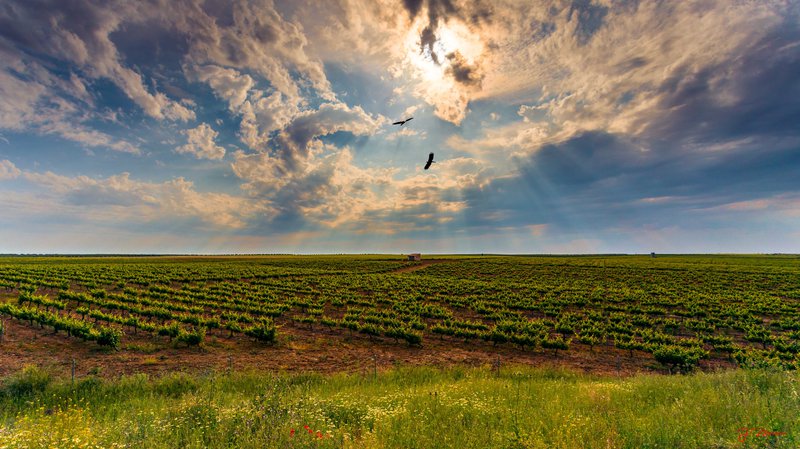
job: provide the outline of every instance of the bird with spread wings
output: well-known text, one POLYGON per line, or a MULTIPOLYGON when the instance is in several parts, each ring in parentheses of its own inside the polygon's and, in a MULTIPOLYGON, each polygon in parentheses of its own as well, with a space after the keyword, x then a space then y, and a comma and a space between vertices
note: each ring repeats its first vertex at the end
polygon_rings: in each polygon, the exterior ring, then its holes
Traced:
POLYGON ((406 123, 413 119, 413 117, 410 117, 410 118, 392 123, 392 125, 398 125, 402 126, 406 123))
POLYGON ((436 162, 433 160, 434 156, 434 154, 432 151, 429 155, 428 159, 424 167, 425 170, 428 170, 432 164, 436 162))

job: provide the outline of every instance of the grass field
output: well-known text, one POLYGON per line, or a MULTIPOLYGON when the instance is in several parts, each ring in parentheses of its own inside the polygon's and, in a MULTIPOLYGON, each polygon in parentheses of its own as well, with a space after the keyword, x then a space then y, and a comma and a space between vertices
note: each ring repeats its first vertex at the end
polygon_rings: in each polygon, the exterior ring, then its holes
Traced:
POLYGON ((800 258, 793 256, 440 256, 416 262, 385 256, 69 257, 0 257, 0 376, 2 384, 0 447, 105 447, 114 446, 173 447, 797 447, 800 336, 800 258))
POLYGON ((503 369, 451 368, 444 370, 420 367, 393 370, 373 376, 334 374, 281 375, 260 373, 205 376, 178 374, 152 379, 140 374, 111 381, 90 377, 75 383, 52 383, 42 370, 29 369, 8 379, 0 397, 0 447, 35 448, 135 447, 140 448, 305 448, 718 448, 796 448, 800 442, 800 402, 797 372, 746 370, 674 376, 645 375, 623 378, 582 375, 563 370, 509 367, 503 369))

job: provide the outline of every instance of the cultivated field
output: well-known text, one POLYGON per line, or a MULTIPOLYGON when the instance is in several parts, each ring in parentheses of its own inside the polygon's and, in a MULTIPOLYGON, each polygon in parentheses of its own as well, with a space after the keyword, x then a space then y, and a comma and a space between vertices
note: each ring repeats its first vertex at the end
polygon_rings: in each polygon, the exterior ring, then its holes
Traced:
POLYGON ((0 258, 0 314, 3 324, 1 376, 32 363, 67 372, 75 359, 78 373, 90 371, 111 374, 181 370, 204 371, 251 367, 293 371, 362 372, 402 364, 555 364, 597 373, 620 374, 644 371, 671 372, 741 366, 769 366, 794 370, 800 363, 800 258, 787 256, 446 257, 406 263, 401 257, 362 256, 264 257, 52 258, 0 258))

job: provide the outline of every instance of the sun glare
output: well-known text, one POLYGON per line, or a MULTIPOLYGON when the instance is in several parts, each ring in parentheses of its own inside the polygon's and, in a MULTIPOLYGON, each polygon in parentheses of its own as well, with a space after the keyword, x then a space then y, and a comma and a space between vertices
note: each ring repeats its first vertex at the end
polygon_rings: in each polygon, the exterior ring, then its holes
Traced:
POLYGON ((445 76, 451 65, 449 56, 458 53, 468 64, 473 64, 483 51, 483 44, 478 34, 471 32, 463 23, 453 20, 439 26, 435 32, 436 39, 431 48, 422 48, 420 41, 420 36, 427 23, 422 20, 417 20, 407 35, 405 45, 408 59, 416 70, 421 78, 427 82, 438 82, 441 88, 452 87, 452 80, 445 76))

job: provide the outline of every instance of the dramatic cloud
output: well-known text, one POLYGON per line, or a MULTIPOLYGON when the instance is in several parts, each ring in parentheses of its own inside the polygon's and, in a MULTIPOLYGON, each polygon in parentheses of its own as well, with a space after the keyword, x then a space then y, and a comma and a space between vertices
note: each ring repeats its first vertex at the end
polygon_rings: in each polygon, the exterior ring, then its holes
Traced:
POLYGON ((0 18, 0 37, 18 48, 47 55, 52 58, 70 62, 93 78, 108 78, 149 115, 157 119, 165 118, 184 121, 195 118, 193 112, 159 92, 152 93, 146 88, 141 74, 123 65, 115 45, 109 35, 118 30, 124 16, 137 17, 139 13, 131 9, 132 4, 121 2, 98 3, 80 0, 58 3, 56 7, 48 2, 34 1, 12 2, 4 8, 4 13, 0 18))
POLYGON ((211 63, 221 66, 252 70, 265 78, 279 92, 291 102, 301 101, 301 83, 292 76, 293 71, 297 72, 314 87, 320 97, 330 100, 334 99, 321 62, 309 56, 306 52, 307 40, 300 26, 283 18, 277 11, 271 1, 259 1, 255 2, 237 1, 230 4, 223 2, 210 2, 202 8, 183 8, 177 4, 166 6, 168 20, 190 38, 189 60, 197 64, 211 63))
POLYGON ((285 250, 366 250, 360 242, 374 242, 376 250, 509 251, 760 250, 798 250, 797 188, 800 166, 800 4, 790 1, 731 2, 727 0, 647 1, 567 0, 528 1, 416 0, 234 0, 176 1, 12 0, 0 8, 0 207, 14 212, 1 217, 0 241, 16 241, 18 235, 62 226, 91 227, 103 242, 130 230, 165 240, 200 242, 185 249, 224 251, 226 241, 235 245, 272 244, 285 250), (431 151, 438 161, 427 171, 420 166, 431 151), (413 116, 402 128, 390 123, 413 116))
POLYGON ((297 155, 304 157, 307 153, 310 144, 315 137, 330 135, 337 132, 344 131, 357 135, 368 135, 374 133, 381 124, 381 120, 369 116, 358 106, 351 108, 343 104, 324 103, 317 110, 304 112, 297 115, 281 134, 281 139, 284 144, 297 155))
MULTIPOLYGON (((340 103, 323 103, 319 109, 298 113, 286 127, 275 136, 275 141, 279 143, 277 149, 248 154, 240 151, 234 154, 233 170, 236 176, 246 181, 242 188, 253 197, 267 199, 287 215, 302 213, 325 223, 340 223, 344 218, 335 218, 332 211, 351 217, 357 215, 359 209, 351 204, 354 200, 352 195, 368 194, 370 189, 388 180, 377 181, 372 174, 353 166, 350 150, 323 144, 318 138, 340 132, 346 132, 356 135, 370 135, 378 129, 380 121, 369 116, 360 107, 350 108, 340 103)), ((375 195, 368 200, 373 201, 380 198, 375 195)), ((368 202, 358 199, 359 204, 368 202)))
POLYGON ((9 64, 6 71, 0 71, 0 128, 20 132, 28 130, 43 134, 54 134, 88 147, 98 147, 126 153, 140 154, 140 149, 127 141, 116 139, 106 133, 87 127, 84 123, 90 118, 82 109, 92 102, 81 79, 72 73, 68 81, 54 76, 38 63, 24 61, 7 54, 9 64))
POLYGON ((236 154, 233 166, 235 173, 241 178, 247 180, 243 187, 250 197, 268 201, 276 207, 281 215, 278 219, 300 219, 307 220, 328 226, 334 226, 358 218, 371 208, 378 207, 391 183, 391 170, 363 170, 353 165, 352 154, 348 149, 333 151, 328 147, 321 149, 321 156, 312 158, 303 165, 302 169, 291 173, 282 170, 275 159, 270 158, 264 154, 254 155, 236 154))

